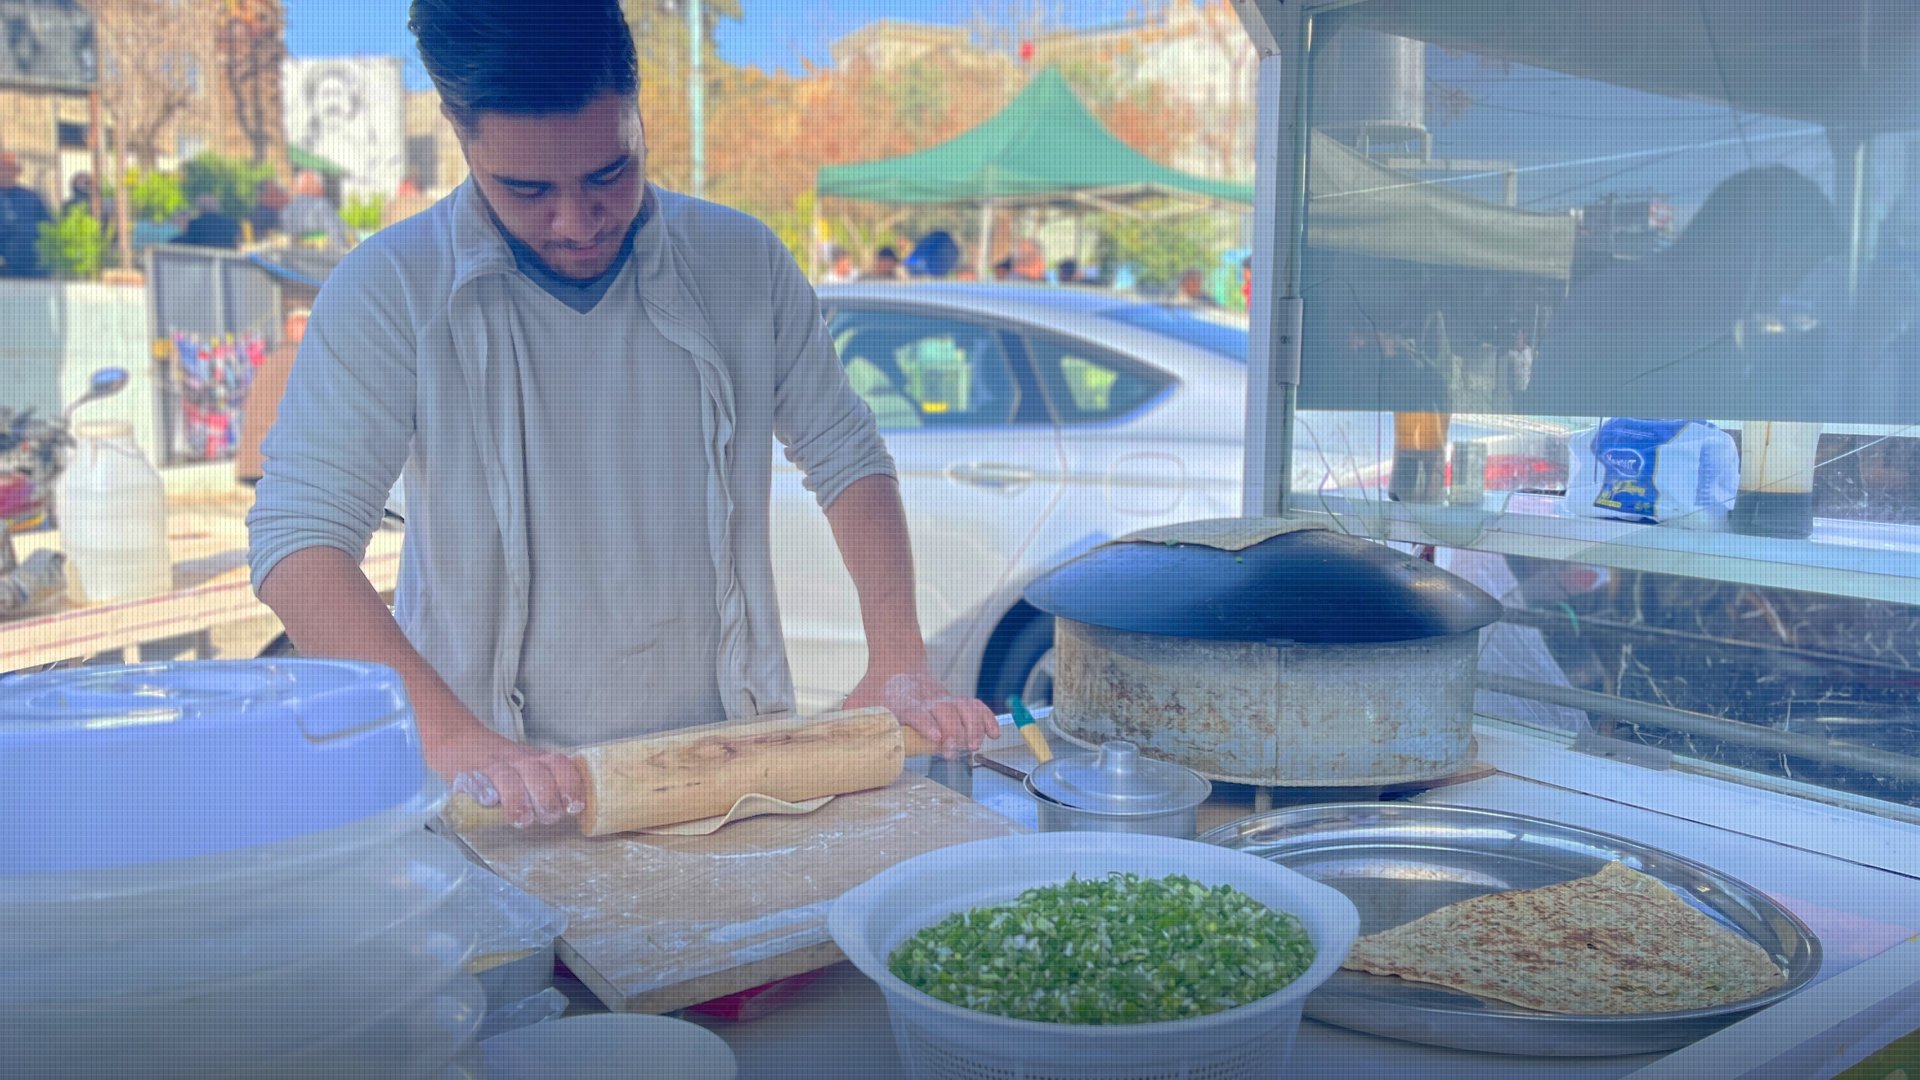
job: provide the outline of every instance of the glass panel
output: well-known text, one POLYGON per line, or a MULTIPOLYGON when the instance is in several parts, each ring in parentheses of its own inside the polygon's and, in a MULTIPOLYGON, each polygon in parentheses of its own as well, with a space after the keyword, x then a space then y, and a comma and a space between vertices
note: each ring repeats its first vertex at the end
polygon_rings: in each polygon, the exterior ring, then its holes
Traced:
POLYGON ((1062 423, 1088 423, 1120 419, 1136 411, 1158 396, 1167 384, 1167 377, 1123 358, 1067 340, 1043 335, 1028 335, 1028 347, 1046 391, 1062 423))
POLYGON ((841 311, 829 323, 837 349, 853 388, 869 404, 883 430, 1007 423, 1013 418, 1018 396, 1008 361, 994 333, 987 327, 946 318, 891 312, 841 311))
POLYGON ((1371 0, 1315 19, 1307 233, 1300 288, 1306 302, 1300 408, 1393 416, 1392 465, 1384 484, 1328 472, 1296 505, 1331 511, 1346 529, 1416 545, 1505 601, 1509 617, 1487 640, 1483 661, 1485 711, 1565 732, 1596 730, 1744 769, 1920 806, 1920 428, 1920 113, 1907 89, 1920 66, 1920 20, 1904 7, 1870 27, 1801 4, 1723 0, 1571 5, 1371 0))

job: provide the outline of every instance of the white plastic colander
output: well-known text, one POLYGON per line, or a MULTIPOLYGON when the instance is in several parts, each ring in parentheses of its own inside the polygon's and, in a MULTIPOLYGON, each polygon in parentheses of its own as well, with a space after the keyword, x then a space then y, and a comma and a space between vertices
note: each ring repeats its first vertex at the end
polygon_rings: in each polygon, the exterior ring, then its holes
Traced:
POLYGON ((845 894, 831 909, 828 924, 832 937, 851 962, 883 990, 906 1074, 917 1080, 1263 1080, 1283 1074, 1306 997, 1342 964, 1358 931, 1358 911, 1341 893, 1254 855, 1186 840, 1133 834, 1055 832, 987 839, 936 850, 898 864, 845 894), (907 937, 955 912, 1008 902, 1029 888, 1066 881, 1070 875, 1097 879, 1117 870, 1154 878, 1180 874, 1209 885, 1226 883, 1264 904, 1299 918, 1316 949, 1315 962, 1295 983, 1257 1002, 1204 1017, 1135 1025, 1059 1024, 997 1017, 942 1002, 906 984, 888 970, 888 957, 907 937))

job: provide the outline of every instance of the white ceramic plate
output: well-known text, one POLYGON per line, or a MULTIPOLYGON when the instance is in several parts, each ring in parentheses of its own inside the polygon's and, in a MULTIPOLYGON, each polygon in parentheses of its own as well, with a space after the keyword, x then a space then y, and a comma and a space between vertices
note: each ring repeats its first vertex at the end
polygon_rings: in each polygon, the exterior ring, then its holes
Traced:
POLYGON ((603 1078, 681 1080, 735 1080, 738 1071, 731 1049, 715 1034, 698 1025, 669 1017, 634 1014, 599 1014, 545 1022, 505 1032, 483 1043, 490 1080, 599 1080, 603 1078))

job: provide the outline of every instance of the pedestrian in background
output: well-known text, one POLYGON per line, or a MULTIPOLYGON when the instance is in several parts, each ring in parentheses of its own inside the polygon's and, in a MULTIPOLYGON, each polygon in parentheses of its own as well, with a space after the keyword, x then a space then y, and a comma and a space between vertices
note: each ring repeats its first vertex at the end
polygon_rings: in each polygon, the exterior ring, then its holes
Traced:
POLYGON ((258 184, 255 191, 255 205, 248 218, 252 241, 260 242, 286 233, 281 216, 292 198, 286 188, 269 177, 258 184))
POLYGON ((860 281, 896 281, 902 279, 903 275, 898 254, 895 248, 883 245, 876 253, 870 268, 859 276, 860 281))
POLYGON ((852 253, 844 248, 836 245, 828 248, 828 268, 822 279, 822 284, 835 285, 852 283, 860 278, 852 253))
POLYGON ((281 213, 282 226, 286 232, 298 241, 336 250, 344 250, 352 246, 352 235, 336 208, 325 196, 325 184, 319 174, 309 170, 296 175, 293 196, 281 213))
POLYGON ((22 170, 18 158, 10 152, 0 152, 0 276, 25 277, 45 277, 48 272, 41 262, 37 247, 40 225, 53 220, 52 213, 39 193, 18 183, 22 170))
POLYGON ((196 201, 196 213, 187 223, 183 232, 172 241, 177 244, 222 248, 237 248, 242 238, 241 221, 224 211, 217 195, 203 194, 196 201))
POLYGON ((1046 281, 1047 269, 1044 252, 1039 244, 1031 240, 1022 240, 1016 244, 1011 257, 1010 279, 1017 281, 1036 282, 1046 281))
POLYGON ((1183 303, 1198 306, 1218 306, 1217 301, 1207 292, 1204 273, 1197 269, 1189 269, 1181 274, 1177 284, 1177 299, 1183 303))
MULTIPOLYGON (((92 201, 95 181, 89 172, 82 171, 74 174, 70 181, 70 195, 60 208, 60 216, 64 217, 73 210, 77 208, 89 214, 93 214, 92 201)), ((110 217, 103 202, 102 217, 110 217)))
POLYGON ((903 267, 908 276, 941 279, 949 276, 961 260, 961 251, 958 243, 947 230, 934 230, 921 237, 905 260, 903 267))

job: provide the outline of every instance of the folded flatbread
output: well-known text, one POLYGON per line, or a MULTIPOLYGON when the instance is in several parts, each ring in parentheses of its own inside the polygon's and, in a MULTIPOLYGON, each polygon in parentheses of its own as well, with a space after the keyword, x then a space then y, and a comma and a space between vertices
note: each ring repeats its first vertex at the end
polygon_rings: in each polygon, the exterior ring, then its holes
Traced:
POLYGON ((1686 902, 1658 880, 1615 861, 1591 876, 1541 888, 1492 893, 1448 905, 1404 925, 1358 939, 1343 966, 1379 975, 1398 976, 1542 1011, 1572 1014, 1642 1014, 1712 1007, 1750 999, 1784 983, 1787 976, 1763 949, 1686 902))

